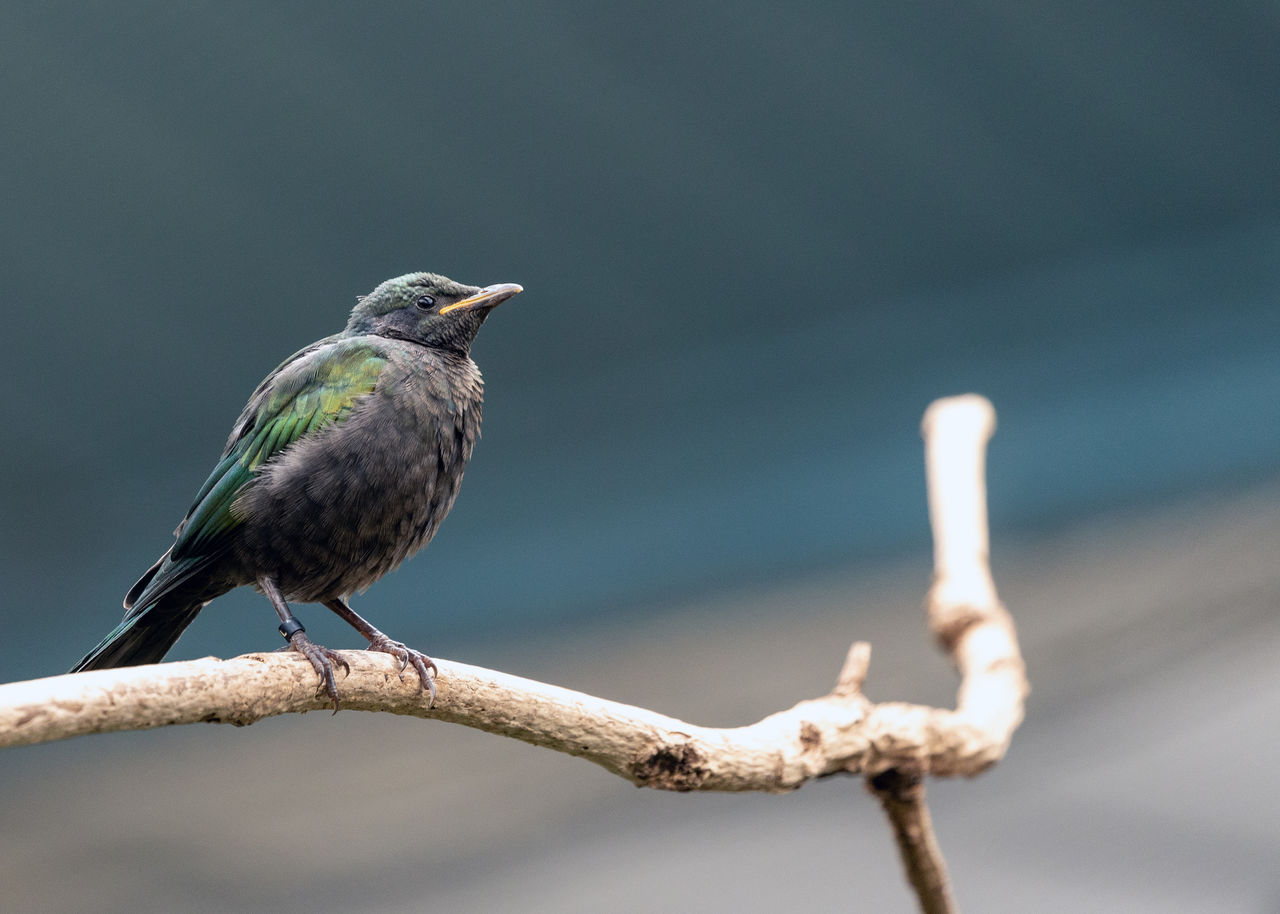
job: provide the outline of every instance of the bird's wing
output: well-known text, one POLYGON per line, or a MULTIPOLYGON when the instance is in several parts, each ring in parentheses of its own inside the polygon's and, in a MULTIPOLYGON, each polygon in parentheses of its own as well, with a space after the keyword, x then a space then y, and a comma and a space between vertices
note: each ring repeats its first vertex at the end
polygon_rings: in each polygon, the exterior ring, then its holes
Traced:
POLYGON ((367 341, 335 340, 297 354, 263 382, 248 403, 222 457, 202 487, 178 531, 169 557, 172 562, 210 553, 220 548, 227 533, 243 521, 231 510, 234 502, 263 465, 296 441, 342 421, 350 414, 361 397, 373 391, 387 360, 383 352, 367 341))

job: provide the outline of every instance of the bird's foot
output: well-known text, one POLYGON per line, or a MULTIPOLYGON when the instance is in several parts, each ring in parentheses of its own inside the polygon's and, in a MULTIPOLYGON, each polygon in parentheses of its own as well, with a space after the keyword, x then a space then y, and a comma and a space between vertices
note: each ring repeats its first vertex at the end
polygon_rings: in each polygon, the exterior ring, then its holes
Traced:
POLYGON ((369 637, 369 650, 390 654, 400 662, 399 673, 401 676, 411 663, 418 674, 422 689, 429 692, 429 707, 435 703, 436 689, 434 679, 437 669, 435 663, 426 655, 397 641, 391 639, 375 629, 373 635, 369 637))
POLYGON ((345 676, 350 673, 350 667, 347 661, 337 652, 311 641, 303 631, 299 630, 290 635, 288 649, 301 653, 311 663, 321 680, 321 684, 317 691, 322 687, 332 702, 335 715, 339 707, 339 699, 333 667, 335 663, 343 667, 345 676))

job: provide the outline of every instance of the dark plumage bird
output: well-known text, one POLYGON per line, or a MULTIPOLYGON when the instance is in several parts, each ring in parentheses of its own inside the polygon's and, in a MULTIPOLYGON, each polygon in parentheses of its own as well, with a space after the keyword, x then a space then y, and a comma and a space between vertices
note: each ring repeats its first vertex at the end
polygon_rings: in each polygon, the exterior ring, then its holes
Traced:
POLYGON ((159 662, 207 602, 238 586, 252 584, 272 602, 290 647, 308 657, 337 709, 333 662, 346 666, 338 654, 310 641, 287 602, 321 602, 366 637, 370 649, 390 653, 406 668, 411 663, 434 697, 433 664, 425 655, 389 638, 351 610, 347 601, 428 543, 452 506, 481 427, 482 378, 468 351, 490 309, 523 290, 513 283, 474 288, 431 273, 413 273, 384 282, 357 303, 344 331, 300 350, 271 372, 254 392, 233 429, 221 457, 175 533, 175 542, 126 594, 124 620, 71 672, 159 662))

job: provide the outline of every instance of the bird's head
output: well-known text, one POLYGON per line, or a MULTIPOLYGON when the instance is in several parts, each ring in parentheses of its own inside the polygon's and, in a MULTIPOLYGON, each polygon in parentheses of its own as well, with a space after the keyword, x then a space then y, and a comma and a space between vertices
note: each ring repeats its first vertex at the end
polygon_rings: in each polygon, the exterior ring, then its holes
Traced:
POLYGON ((425 345, 466 355, 481 325, 492 308, 523 290, 521 286, 511 283, 491 285, 483 288, 462 284, 434 273, 412 273, 383 282, 369 294, 360 298, 352 313, 345 332, 351 334, 367 334, 411 340, 425 345))

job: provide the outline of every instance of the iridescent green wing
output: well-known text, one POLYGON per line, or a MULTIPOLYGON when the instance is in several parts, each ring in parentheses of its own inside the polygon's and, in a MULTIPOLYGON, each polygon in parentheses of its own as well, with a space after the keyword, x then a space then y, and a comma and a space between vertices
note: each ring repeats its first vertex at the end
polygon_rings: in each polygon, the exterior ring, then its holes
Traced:
POLYGON ((259 468, 292 444, 346 418, 363 396, 373 391, 387 359, 374 347, 364 342, 335 341, 301 353, 283 365, 262 384, 250 400, 221 459, 201 489, 180 528, 170 556, 171 560, 208 553, 218 548, 227 534, 241 522, 231 509, 238 495, 253 481, 259 468))

